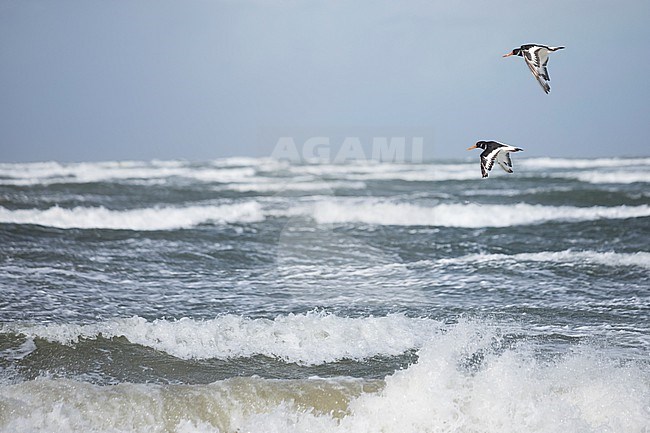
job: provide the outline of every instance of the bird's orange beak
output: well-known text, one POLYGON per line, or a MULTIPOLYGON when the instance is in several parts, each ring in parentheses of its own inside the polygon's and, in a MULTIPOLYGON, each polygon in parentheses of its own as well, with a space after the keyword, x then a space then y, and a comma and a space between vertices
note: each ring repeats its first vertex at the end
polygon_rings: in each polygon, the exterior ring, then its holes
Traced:
POLYGON ((506 57, 511 56, 515 53, 511 52, 506 54, 505 54, 501 57, 506 57))
POLYGON ((475 145, 472 146, 466 149, 467 150, 471 150, 477 148, 477 146, 475 145))

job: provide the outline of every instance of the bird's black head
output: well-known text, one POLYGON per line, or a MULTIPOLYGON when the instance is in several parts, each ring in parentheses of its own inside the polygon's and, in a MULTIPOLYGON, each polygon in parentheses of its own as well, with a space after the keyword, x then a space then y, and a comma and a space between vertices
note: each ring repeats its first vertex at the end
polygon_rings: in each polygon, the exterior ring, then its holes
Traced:
POLYGON ((522 48, 514 48, 511 52, 503 55, 503 57, 506 57, 514 55, 517 56, 523 56, 522 52, 522 48))
POLYGON ((470 150, 478 148, 485 150, 487 143, 484 141, 478 141, 475 145, 468 148, 467 150, 470 150))

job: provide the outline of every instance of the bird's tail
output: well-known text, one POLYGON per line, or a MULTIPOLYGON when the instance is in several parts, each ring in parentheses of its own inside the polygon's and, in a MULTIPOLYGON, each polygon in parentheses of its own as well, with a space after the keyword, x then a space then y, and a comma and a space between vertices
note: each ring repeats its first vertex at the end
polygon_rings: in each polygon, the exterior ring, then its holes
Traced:
POLYGON ((565 49, 564 45, 559 47, 550 47, 548 48, 550 52, 560 50, 562 49, 565 49))

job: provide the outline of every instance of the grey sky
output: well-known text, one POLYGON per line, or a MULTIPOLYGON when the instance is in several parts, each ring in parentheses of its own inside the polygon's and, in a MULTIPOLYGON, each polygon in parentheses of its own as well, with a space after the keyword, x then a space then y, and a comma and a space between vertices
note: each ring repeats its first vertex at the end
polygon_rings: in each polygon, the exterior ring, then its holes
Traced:
POLYGON ((532 2, 510 1, 286 1, 0 0, 0 161, 65 161, 147 159, 207 159, 231 156, 270 156, 278 136, 308 131, 320 136, 358 128, 407 134, 427 129, 424 157, 467 157, 464 149, 479 139, 495 139, 525 148, 528 156, 629 156, 650 154, 650 98, 648 46, 650 39, 650 3, 646 0, 625 1, 579 0, 532 2), (565 50, 552 54, 549 64, 552 92, 545 96, 520 58, 501 58, 513 48, 527 42, 567 46, 565 50))

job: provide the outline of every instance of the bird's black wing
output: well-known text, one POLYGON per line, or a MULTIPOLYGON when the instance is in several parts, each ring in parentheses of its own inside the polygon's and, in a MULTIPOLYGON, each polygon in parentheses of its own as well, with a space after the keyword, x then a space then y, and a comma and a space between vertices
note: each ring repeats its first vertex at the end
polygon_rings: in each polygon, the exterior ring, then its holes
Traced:
POLYGON ((486 166, 486 162, 485 158, 481 157, 481 172, 482 178, 484 178, 488 177, 488 170, 486 166))
POLYGON ((480 154, 481 164, 481 172, 483 178, 488 177, 488 173, 492 168, 496 158, 500 150, 499 148, 489 148, 484 151, 480 154))

